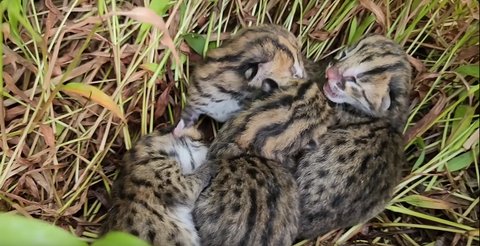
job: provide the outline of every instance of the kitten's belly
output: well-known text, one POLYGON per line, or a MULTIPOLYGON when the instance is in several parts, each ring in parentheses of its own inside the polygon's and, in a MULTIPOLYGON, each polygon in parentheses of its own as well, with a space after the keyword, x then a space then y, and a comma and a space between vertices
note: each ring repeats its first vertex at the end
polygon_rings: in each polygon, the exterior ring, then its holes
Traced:
POLYGON ((217 121, 221 122, 225 122, 226 121, 233 117, 242 107, 239 103, 238 101, 231 99, 226 99, 226 100, 219 102, 209 102, 206 106, 202 107, 202 111, 203 111, 209 116, 217 121))

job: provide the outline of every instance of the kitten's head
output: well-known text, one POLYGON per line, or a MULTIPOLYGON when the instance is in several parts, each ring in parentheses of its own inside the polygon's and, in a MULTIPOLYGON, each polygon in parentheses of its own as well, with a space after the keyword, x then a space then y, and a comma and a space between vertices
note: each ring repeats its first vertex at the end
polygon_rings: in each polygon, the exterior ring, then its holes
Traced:
POLYGON ((410 87, 411 73, 411 67, 408 61, 406 54, 400 46, 393 41, 380 35, 371 35, 362 39, 356 44, 340 52, 335 59, 332 65, 327 68, 326 75, 328 81, 323 87, 324 93, 329 100, 335 103, 346 103, 370 115, 377 116, 401 116, 406 113, 408 105, 408 95, 410 87))
POLYGON ((146 136, 137 143, 135 149, 137 154, 137 158, 151 158, 160 155, 175 160, 179 163, 184 174, 189 174, 205 162, 208 148, 204 141, 202 133, 194 127, 186 127, 182 120, 175 128, 172 127, 168 127, 157 132, 146 136))
POLYGON ((297 39, 293 34, 281 26, 270 24, 250 27, 241 30, 229 40, 225 42, 218 48, 208 52, 206 62, 216 62, 215 66, 219 67, 222 74, 217 79, 227 81, 243 81, 251 87, 258 88, 268 92, 279 87, 287 87, 295 85, 297 79, 305 78, 306 74, 301 52, 301 48, 297 39))

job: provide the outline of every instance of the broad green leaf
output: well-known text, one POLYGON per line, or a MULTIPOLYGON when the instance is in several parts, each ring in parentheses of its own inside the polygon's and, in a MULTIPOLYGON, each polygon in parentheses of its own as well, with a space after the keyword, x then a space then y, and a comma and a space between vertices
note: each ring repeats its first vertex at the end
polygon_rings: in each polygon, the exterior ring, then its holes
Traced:
POLYGON ((461 74, 465 76, 471 76, 475 78, 480 78, 480 68, 479 64, 470 64, 466 65, 460 66, 456 69, 455 70, 456 72, 461 74))
POLYGON ((450 172, 456 171, 469 167, 474 161, 474 156, 471 150, 455 157, 447 162, 447 167, 450 172))
POLYGON ((188 33, 183 36, 186 42, 194 51, 200 55, 203 54, 203 49, 205 46, 206 38, 201 35, 200 35, 193 33, 188 33))
POLYGON ((93 246, 148 246, 150 245, 146 242, 134 236, 127 233, 119 232, 109 232, 103 237, 95 241, 92 245, 93 246))
POLYGON ((446 201, 435 199, 420 195, 410 195, 399 200, 399 202, 405 202, 411 205, 424 208, 435 209, 450 209, 454 207, 455 206, 451 203, 446 201))
POLYGON ((4 213, 0 215, 0 245, 5 246, 25 245, 46 246, 62 246, 66 245, 73 246, 87 246, 87 244, 74 235, 73 235, 59 227, 52 225, 40 220, 28 218, 13 214, 8 214, 4 213))
POLYGON ((60 90, 61 91, 78 95, 85 97, 99 104, 108 109, 117 116, 123 120, 124 120, 123 114, 117 104, 113 100, 113 99, 97 88, 91 85, 86 84, 82 83, 78 83, 72 82, 61 87, 60 90))

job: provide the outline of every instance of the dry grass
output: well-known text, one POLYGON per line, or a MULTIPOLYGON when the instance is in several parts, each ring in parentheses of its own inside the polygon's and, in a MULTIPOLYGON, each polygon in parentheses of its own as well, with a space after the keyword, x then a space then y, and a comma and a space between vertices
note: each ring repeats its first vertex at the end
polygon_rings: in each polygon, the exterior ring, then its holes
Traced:
POLYGON ((199 59, 208 47, 214 47, 242 26, 264 22, 283 24, 301 38, 304 52, 309 58, 318 60, 330 54, 343 45, 355 42, 362 34, 374 32, 386 34, 405 46, 415 67, 411 114, 405 136, 408 142, 406 152, 410 164, 391 204, 386 211, 365 225, 330 233, 314 241, 298 244, 319 245, 344 242, 362 244, 393 245, 433 245, 437 242, 455 245, 478 245, 479 188, 480 180, 478 160, 479 132, 478 90, 479 50, 479 10, 477 1, 433 0, 382 1, 378 0, 343 1, 230 1, 160 1, 152 0, 152 8, 165 18, 168 34, 117 13, 144 4, 140 1, 68 1, 3 0, 0 4, 3 37, 0 89, 0 127, 1 131, 0 158, 0 211, 11 211, 54 223, 89 241, 94 239, 104 216, 108 195, 122 153, 140 136, 177 119, 185 98, 184 87, 188 80, 188 69, 191 62, 199 59), (62 86, 72 82, 82 83, 69 91, 62 86), (101 91, 90 91, 81 85, 91 85, 101 91), (83 90, 87 90, 87 97, 77 96, 83 90), (111 99, 102 98, 101 92, 111 99))

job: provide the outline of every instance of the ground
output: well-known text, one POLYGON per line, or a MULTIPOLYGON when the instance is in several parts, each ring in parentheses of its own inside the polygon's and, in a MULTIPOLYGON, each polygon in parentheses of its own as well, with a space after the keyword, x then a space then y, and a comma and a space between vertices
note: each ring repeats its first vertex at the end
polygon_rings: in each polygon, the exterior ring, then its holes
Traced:
MULTIPOLYGON (((3 0, 0 4, 2 27, 0 34, 3 40, 0 83, 0 127, 1 131, 0 158, 0 211, 12 211, 30 217, 39 218, 64 228, 88 241, 95 239, 108 205, 107 199, 121 156, 140 136, 177 121, 186 96, 185 86, 188 82, 189 68, 209 48, 215 47, 241 27, 261 23, 276 23, 286 27, 299 37, 305 55, 310 59, 319 60, 332 54, 338 49, 354 42, 366 33, 382 33, 404 46, 414 67, 411 114, 405 133, 408 167, 391 203, 384 212, 364 225, 332 232, 313 241, 298 242, 298 245, 326 245, 334 243, 392 245, 478 245, 479 188, 480 180, 478 160, 479 148, 479 10, 477 1, 463 0, 422 0, 296 1, 255 1, 176 1, 152 0, 149 8, 165 20, 146 12, 130 12, 134 8, 150 1, 116 1, 3 0), (152 26, 142 22, 154 22, 152 26)), ((218 126, 206 119, 203 125, 212 131, 218 126)))

